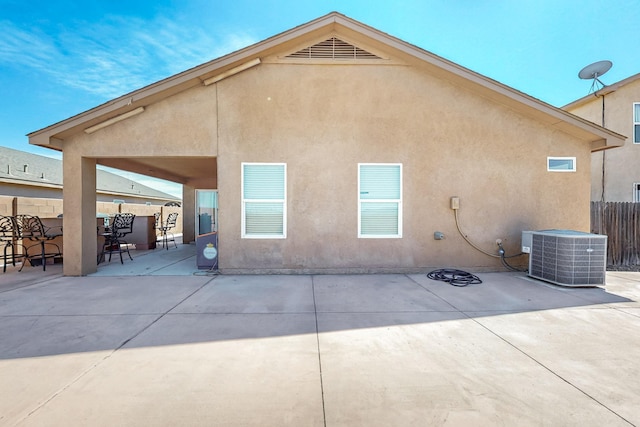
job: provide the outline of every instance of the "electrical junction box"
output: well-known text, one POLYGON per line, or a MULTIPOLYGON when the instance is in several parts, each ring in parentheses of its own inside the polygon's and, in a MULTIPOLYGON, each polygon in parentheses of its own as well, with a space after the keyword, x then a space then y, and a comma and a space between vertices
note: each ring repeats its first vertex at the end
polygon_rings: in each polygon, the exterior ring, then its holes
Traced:
POLYGON ((456 210, 459 209, 459 205, 460 201, 459 197, 455 196, 452 196, 450 200, 450 206, 452 210, 456 210))
POLYGON ((522 252, 529 253, 529 276, 563 286, 576 287, 591 287, 605 284, 606 274, 607 242, 607 236, 587 233, 570 230, 544 230, 540 231, 522 231, 522 252))
POLYGON ((531 251, 532 239, 532 231, 522 231, 521 246, 521 252, 524 253, 530 253, 531 251))

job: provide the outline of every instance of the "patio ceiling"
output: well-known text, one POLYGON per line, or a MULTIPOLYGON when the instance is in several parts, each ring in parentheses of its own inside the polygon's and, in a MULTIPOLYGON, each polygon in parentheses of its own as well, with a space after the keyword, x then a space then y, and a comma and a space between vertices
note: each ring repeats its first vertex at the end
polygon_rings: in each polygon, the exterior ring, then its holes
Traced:
POLYGON ((97 159, 97 163, 101 165, 170 181, 196 188, 209 188, 213 189, 217 188, 217 159, 214 157, 130 157, 126 158, 101 158, 97 159))

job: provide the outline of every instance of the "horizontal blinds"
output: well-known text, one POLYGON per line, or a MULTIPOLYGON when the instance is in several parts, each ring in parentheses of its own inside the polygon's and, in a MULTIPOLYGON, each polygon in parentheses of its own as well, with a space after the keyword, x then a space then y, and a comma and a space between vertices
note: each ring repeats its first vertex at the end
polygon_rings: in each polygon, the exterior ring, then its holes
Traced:
POLYGON ((244 217, 244 236, 279 236, 284 237, 285 233, 286 179, 286 170, 284 164, 243 164, 243 195, 244 217))
POLYGON ((359 169, 360 229, 359 236, 399 237, 401 233, 401 217, 402 169, 400 164, 360 164, 359 169))
POLYGON ((399 203, 395 202, 361 202, 361 235, 399 235, 399 203))
POLYGON ((259 202, 245 202, 245 233, 249 235, 282 235, 284 232, 283 226, 284 220, 284 206, 282 202, 271 203, 259 202))
POLYGON ((635 105, 634 103, 634 143, 640 143, 640 103, 636 103, 635 105))
POLYGON ((282 164, 243 164, 244 182, 244 199, 279 200, 283 200, 285 196, 285 166, 282 164))
POLYGON ((360 200, 379 200, 383 199, 392 200, 396 200, 400 199, 400 183, 401 169, 400 165, 360 165, 360 200))

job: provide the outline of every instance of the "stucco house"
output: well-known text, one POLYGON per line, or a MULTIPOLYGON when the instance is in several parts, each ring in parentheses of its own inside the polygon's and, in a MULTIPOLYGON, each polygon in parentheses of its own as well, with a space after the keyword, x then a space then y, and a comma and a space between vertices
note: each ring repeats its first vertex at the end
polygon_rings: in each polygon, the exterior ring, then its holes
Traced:
POLYGON ((640 134, 640 73, 602 88, 563 107, 567 111, 629 137, 624 147, 611 151, 595 152, 592 158, 592 190, 591 197, 594 201, 617 202, 640 202, 640 134))
POLYGON ((558 227, 589 232, 590 172, 591 153, 623 145, 625 137, 335 12, 313 21, 135 91, 29 135, 30 143, 64 152, 65 230, 71 230, 65 249, 64 275, 86 275, 96 270, 95 193, 96 164, 101 164, 183 183, 183 238, 186 243, 195 239, 195 197, 197 189, 217 190, 219 267, 222 272, 408 272, 440 267, 498 270, 501 262, 471 247, 457 229, 480 248, 496 253, 496 239, 501 239, 508 253, 519 253, 521 231, 558 227))

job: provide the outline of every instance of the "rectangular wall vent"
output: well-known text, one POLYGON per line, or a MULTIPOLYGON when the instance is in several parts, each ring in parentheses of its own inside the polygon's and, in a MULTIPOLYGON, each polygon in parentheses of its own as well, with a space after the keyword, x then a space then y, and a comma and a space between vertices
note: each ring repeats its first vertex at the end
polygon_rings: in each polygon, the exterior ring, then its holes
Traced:
POLYGON ((546 230, 542 231, 523 231, 523 248, 529 248, 529 276, 563 286, 580 287, 586 287, 604 285, 606 276, 607 236, 568 230, 546 230))
POLYGON ((285 57, 291 59, 383 59, 376 55, 337 38, 333 37, 331 38, 288 55, 285 57))

